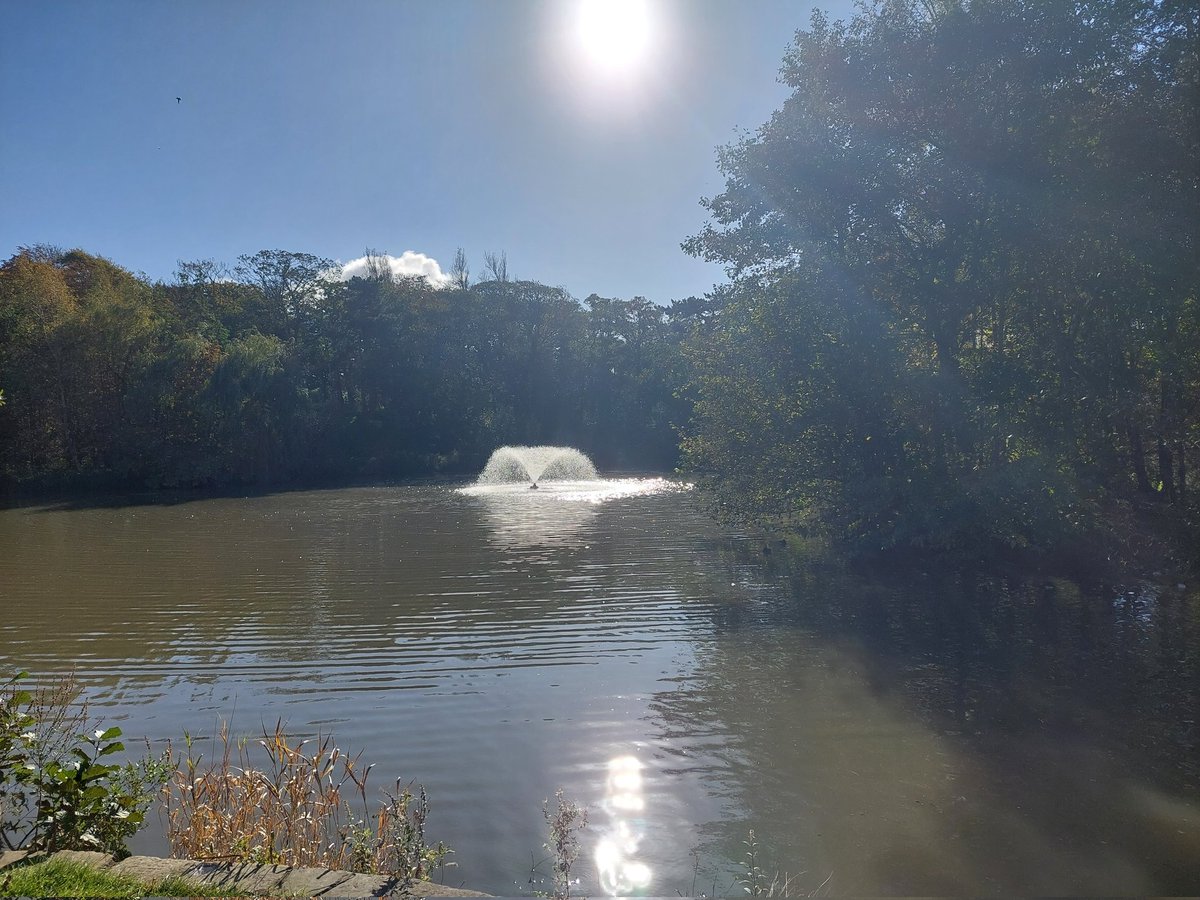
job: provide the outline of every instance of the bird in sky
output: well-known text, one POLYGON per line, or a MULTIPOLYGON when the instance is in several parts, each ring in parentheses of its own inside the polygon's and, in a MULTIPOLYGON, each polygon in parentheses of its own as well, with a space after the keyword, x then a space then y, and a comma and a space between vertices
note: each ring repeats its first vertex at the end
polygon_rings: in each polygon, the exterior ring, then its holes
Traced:
POLYGON ((181 97, 176 96, 178 97, 176 97, 177 104, 181 103, 181 97))

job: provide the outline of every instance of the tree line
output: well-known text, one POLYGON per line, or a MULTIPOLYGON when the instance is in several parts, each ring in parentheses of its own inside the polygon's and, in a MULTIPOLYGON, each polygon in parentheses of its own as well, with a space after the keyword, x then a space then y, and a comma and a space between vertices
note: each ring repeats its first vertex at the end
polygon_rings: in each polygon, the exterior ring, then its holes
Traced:
POLYGON ((0 411, 0 471, 8 481, 86 479, 123 487, 203 487, 475 471, 496 446, 507 443, 567 443, 587 447, 605 468, 672 468, 678 455, 674 427, 686 416, 674 392, 681 363, 680 332, 688 326, 685 306, 659 307, 642 298, 619 300, 592 295, 580 303, 562 289, 508 277, 505 263, 474 284, 463 271, 441 288, 420 277, 394 277, 385 254, 369 253, 365 276, 343 280, 335 262, 307 253, 267 250, 241 257, 230 272, 212 261, 181 262, 171 283, 152 282, 85 251, 29 246, 0 266, 0 380, 8 399, 0 411))
POLYGON ((82 472, 153 486, 285 481, 312 477, 387 476, 473 470, 500 443, 573 443, 603 467, 684 467, 728 513, 834 537, 857 549, 1051 546, 1089 533, 1141 497, 1181 513, 1195 509, 1200 465, 1200 7, 1186 0, 877 0, 843 23, 815 14, 783 59, 781 78, 792 94, 765 125, 719 153, 726 188, 706 202, 711 224, 684 243, 687 252, 726 265, 729 280, 706 296, 657 306, 643 299, 573 298, 559 288, 509 278, 505 259, 489 255, 484 279, 473 283, 461 252, 446 287, 392 275, 385 256, 371 254, 365 276, 342 281, 330 260, 271 250, 243 256, 229 273, 209 261, 182 263, 173 283, 153 283, 80 251, 24 248, 0 268, 0 473, 10 481, 82 472))

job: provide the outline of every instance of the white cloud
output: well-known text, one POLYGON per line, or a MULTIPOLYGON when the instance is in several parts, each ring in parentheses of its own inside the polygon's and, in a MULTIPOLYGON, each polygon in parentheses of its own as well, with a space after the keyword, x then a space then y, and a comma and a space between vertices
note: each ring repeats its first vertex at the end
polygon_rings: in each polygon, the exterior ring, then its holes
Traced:
MULTIPOLYGON (((448 283, 449 279, 443 272, 437 260, 423 253, 407 250, 398 257, 387 255, 386 258, 394 276, 399 277, 417 276, 426 278, 434 286, 440 287, 448 283)), ((342 280, 348 280, 352 278, 365 276, 367 272, 367 257, 363 256, 342 265, 342 280)))

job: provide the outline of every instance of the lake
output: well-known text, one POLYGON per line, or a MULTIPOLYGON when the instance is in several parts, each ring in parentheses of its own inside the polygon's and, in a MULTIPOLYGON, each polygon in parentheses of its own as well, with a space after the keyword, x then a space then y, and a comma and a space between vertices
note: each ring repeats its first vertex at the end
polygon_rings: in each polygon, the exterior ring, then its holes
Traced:
MULTIPOLYGON (((23 668, 42 674, 76 668, 98 715, 136 741, 212 735, 223 719, 250 736, 281 718, 299 736, 328 732, 375 764, 374 785, 387 788, 397 776, 424 784, 433 805, 429 833, 457 851, 445 881, 510 896, 548 889, 542 802, 560 788, 591 811, 578 870, 579 893, 736 894, 752 829, 760 868, 792 876, 793 894, 1151 894, 1200 892, 1200 603, 1193 585, 1006 578, 982 574, 874 575, 819 563, 785 563, 780 548, 715 523, 695 493, 658 479, 626 479, 591 485, 473 491, 445 484, 364 487, 231 498, 94 501, 0 510, 0 672, 23 668)), ((165 851, 161 828, 138 836, 137 852, 165 851)))

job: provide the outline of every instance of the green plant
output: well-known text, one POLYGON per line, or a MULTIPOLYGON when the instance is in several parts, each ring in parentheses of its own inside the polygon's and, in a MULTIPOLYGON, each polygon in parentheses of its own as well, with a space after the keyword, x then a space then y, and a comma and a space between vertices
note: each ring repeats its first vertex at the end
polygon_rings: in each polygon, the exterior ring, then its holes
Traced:
POLYGON ((579 852, 579 832, 587 826, 588 816, 587 811, 574 802, 566 799, 563 789, 558 789, 555 795, 556 804, 552 810, 548 799, 543 805, 543 815, 550 829, 549 840, 544 846, 552 855, 553 890, 552 897, 556 900, 565 900, 569 898, 572 881, 570 874, 579 852))
POLYGON ((429 811, 428 799, 423 786, 418 785, 415 795, 410 784, 402 788, 399 779, 396 784, 396 793, 385 792, 386 802, 379 810, 373 850, 373 870, 399 876, 407 882, 429 878, 433 871, 443 869, 448 864, 447 857, 452 851, 442 841, 430 847, 426 842, 425 825, 429 811))
POLYGON ((166 759, 148 757, 140 763, 113 765, 107 759, 124 750, 120 728, 96 729, 88 736, 73 733, 87 718, 86 704, 77 703, 78 691, 72 676, 63 676, 32 692, 20 686, 29 676, 22 671, 6 681, 0 694, 0 836, 6 846, 51 851, 67 849, 98 849, 118 856, 127 855, 126 842, 142 825, 146 812, 169 772, 166 759))
POLYGON ((766 890, 766 883, 765 874, 759 864, 757 841, 753 830, 751 829, 748 834, 747 840, 743 842, 747 848, 743 865, 744 871, 738 882, 746 893, 752 896, 763 896, 766 890))
MULTIPOLYGON (((34 843, 38 848, 52 851, 79 846, 97 849, 121 848, 127 828, 122 824, 134 818, 133 803, 114 788, 113 779, 119 767, 101 762, 105 757, 124 750, 120 728, 113 728, 93 733, 90 739, 81 735, 77 746, 71 748, 69 761, 50 760, 45 766, 31 768, 27 777, 35 792, 38 835, 34 843)), ((140 819, 129 826, 128 835, 135 830, 140 819)))
POLYGON ((27 786, 30 749, 36 738, 33 719, 27 710, 33 694, 20 688, 20 683, 29 677, 27 672, 19 672, 4 682, 0 694, 0 845, 12 849, 20 845, 20 824, 27 805, 27 786))
POLYGON ((355 872, 368 872, 372 870, 375 853, 375 830, 364 821, 358 820, 350 823, 345 830, 345 840, 349 862, 349 870, 355 872))
MULTIPOLYGON (((795 881, 797 876, 777 872, 768 879, 766 871, 760 864, 760 855, 757 839, 752 828, 743 844, 747 847, 742 865, 743 871, 735 880, 735 884, 740 885, 744 892, 753 897, 788 897, 793 895, 795 881)), ((830 882, 828 877, 825 882, 807 896, 816 896, 830 882)))

